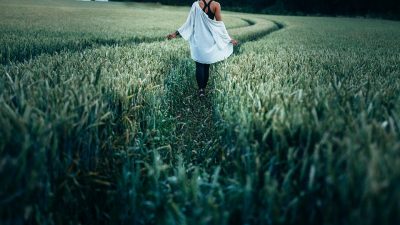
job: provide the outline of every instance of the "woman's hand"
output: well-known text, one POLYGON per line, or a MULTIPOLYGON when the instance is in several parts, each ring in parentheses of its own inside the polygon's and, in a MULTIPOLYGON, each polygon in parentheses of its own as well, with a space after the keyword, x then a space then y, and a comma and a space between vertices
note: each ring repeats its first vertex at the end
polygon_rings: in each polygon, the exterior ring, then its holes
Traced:
POLYGON ((234 39, 233 39, 229 42, 233 44, 233 46, 237 46, 238 45, 238 41, 234 39))
POLYGON ((172 33, 168 35, 167 36, 167 37, 169 40, 177 37, 177 35, 175 31, 174 33, 172 33))

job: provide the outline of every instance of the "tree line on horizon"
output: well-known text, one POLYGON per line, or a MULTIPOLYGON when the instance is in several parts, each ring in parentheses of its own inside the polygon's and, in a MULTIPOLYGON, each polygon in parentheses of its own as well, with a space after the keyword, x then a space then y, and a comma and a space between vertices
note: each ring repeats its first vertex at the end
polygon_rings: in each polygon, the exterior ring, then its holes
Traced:
MULTIPOLYGON (((335 15, 358 16, 372 16, 383 17, 393 19, 400 19, 400 0, 218 0, 222 5, 226 9, 249 12, 268 13, 276 14, 307 15, 319 14, 320 15, 335 15)), ((194 0, 133 0, 136 2, 157 2, 168 5, 190 5, 194 0)), ((118 0, 121 1, 134 1, 132 0, 118 0)))

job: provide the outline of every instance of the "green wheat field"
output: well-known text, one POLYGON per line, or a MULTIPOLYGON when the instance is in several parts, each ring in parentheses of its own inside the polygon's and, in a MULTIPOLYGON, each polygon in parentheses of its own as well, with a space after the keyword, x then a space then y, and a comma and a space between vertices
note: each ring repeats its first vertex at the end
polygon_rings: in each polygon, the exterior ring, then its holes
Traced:
POLYGON ((381 19, 278 16, 223 11, 223 19, 231 36, 241 42, 230 58, 212 66, 206 99, 198 98, 194 62, 190 57, 189 44, 182 39, 166 40, 165 36, 180 27, 186 19, 190 7, 163 6, 159 4, 84 2, 69 0, 0 0, 0 224, 72 224, 213 224, 217 225, 240 224, 363 224, 400 224, 400 22, 381 19))

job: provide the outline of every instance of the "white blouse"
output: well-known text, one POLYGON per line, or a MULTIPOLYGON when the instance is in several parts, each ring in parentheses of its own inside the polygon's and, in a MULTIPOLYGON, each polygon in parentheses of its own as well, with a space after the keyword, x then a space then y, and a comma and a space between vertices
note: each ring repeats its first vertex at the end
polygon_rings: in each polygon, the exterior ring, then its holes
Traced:
POLYGON ((223 22, 210 19, 206 13, 201 8, 197 0, 192 5, 190 12, 186 21, 178 30, 181 36, 187 41, 189 41, 191 53, 191 57, 194 61, 205 64, 212 64, 224 60, 232 54, 233 50, 233 45, 230 43, 231 39, 223 22))

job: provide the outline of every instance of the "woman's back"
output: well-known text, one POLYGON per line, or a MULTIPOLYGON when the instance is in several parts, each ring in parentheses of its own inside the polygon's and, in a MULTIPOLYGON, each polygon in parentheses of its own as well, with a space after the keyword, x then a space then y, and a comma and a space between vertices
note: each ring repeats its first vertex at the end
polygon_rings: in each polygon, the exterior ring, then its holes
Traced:
POLYGON ((208 16, 210 19, 214 19, 215 17, 215 2, 213 0, 209 0, 207 3, 205 0, 200 0, 199 3, 199 5, 208 16))

